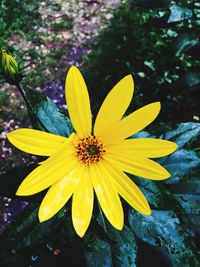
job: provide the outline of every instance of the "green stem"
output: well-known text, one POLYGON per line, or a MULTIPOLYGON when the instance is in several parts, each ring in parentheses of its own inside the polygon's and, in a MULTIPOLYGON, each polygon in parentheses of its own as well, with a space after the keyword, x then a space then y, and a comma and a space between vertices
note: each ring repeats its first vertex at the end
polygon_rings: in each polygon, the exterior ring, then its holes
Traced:
POLYGON ((34 113, 32 106, 26 96, 25 92, 19 83, 17 84, 16 85, 16 86, 20 93, 22 97, 25 102, 28 109, 33 113, 34 113))
POLYGON ((15 84, 21 95, 26 104, 30 118, 31 118, 30 114, 36 119, 40 127, 41 126, 47 133, 48 131, 41 121, 39 119, 35 113, 35 112, 32 105, 26 96, 25 90, 21 87, 20 83, 17 83, 15 84))

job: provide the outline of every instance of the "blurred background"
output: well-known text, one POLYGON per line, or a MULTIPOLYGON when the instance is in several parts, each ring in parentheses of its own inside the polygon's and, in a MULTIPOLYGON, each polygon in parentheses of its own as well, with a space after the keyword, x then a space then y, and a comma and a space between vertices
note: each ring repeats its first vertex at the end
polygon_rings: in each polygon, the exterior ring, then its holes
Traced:
MULTIPOLYGON (((42 92, 54 101, 65 114, 66 112, 66 105, 64 97, 64 83, 67 70, 72 65, 78 66, 82 71, 89 89, 94 115, 104 98, 117 81, 129 73, 133 75, 135 83, 135 91, 133 101, 130 106, 128 113, 146 104, 156 101, 160 101, 162 107, 160 115, 153 126, 149 127, 147 131, 157 135, 172 129, 177 123, 188 122, 199 122, 200 118, 199 86, 200 82, 200 66, 199 62, 200 48, 200 43, 198 38, 200 21, 200 5, 198 1, 186 0, 124 0, 82 1, 70 0, 34 1, 24 0, 1 0, 0 5, 0 45, 7 47, 17 60, 23 70, 24 77, 22 84, 27 90, 30 88, 42 92)), ((19 127, 31 127, 25 104, 15 87, 2 82, 0 86, 0 167, 1 173, 5 172, 8 168, 28 164, 35 161, 35 157, 20 152, 9 144, 6 139, 6 133, 19 127)), ((0 197, 0 232, 3 232, 6 227, 27 204, 21 201, 0 197)), ((160 265, 155 263, 154 267, 170 266, 165 264, 160 265)), ((55 266, 50 263, 36 266, 55 266)), ((197 142, 192 145, 192 149, 197 147, 197 142)), ((141 263, 140 267, 148 265, 141 263)), ((69 252, 66 257, 70 258, 69 252)))

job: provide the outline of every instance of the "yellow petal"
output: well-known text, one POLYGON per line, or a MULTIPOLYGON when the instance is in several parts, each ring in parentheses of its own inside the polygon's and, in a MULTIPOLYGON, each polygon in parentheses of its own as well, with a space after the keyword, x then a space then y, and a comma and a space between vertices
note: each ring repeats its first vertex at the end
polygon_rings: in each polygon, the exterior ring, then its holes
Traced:
POLYGON ((151 214, 151 210, 147 201, 144 195, 134 182, 122 171, 118 169, 113 166, 111 166, 105 162, 104 164, 106 164, 113 178, 113 182, 114 182, 118 193, 135 209, 141 213, 146 215, 150 215, 151 214))
POLYGON ((123 140, 121 143, 112 145, 109 146, 109 150, 112 151, 113 154, 121 156, 124 155, 133 156, 133 155, 145 157, 149 158, 153 158, 162 157, 170 154, 176 150, 178 145, 170 141, 158 139, 148 138, 137 138, 135 139, 131 139, 123 140))
POLYGON ((106 160, 111 164, 124 171, 141 177, 153 180, 161 180, 166 179, 170 177, 170 173, 167 170, 157 163, 149 159, 133 155, 135 156, 124 155, 120 156, 108 154, 106 156, 106 160))
POLYGON ((111 127, 113 123, 119 121, 124 114, 131 101, 133 95, 134 85, 133 80, 131 75, 127 75, 127 76, 120 80, 114 87, 107 96, 104 101, 99 111, 95 122, 94 129, 94 135, 97 136, 101 136, 105 131, 111 127))
POLYGON ((28 153, 43 156, 49 156, 53 154, 59 149, 61 148, 64 143, 65 141, 66 143, 67 138, 60 136, 40 131, 31 129, 17 129, 7 134, 7 137, 10 142, 16 147, 21 150, 28 153))
POLYGON ((120 199, 116 191, 114 184, 112 184, 111 176, 108 171, 108 170, 104 168, 101 162, 100 163, 91 165, 90 168, 90 175, 94 189, 101 207, 105 215, 112 225, 116 228, 120 230, 123 228, 123 222, 124 220, 123 215, 123 211, 120 199))
POLYGON ((91 219, 93 207, 93 203, 94 197, 93 189, 90 178, 88 169, 84 168, 83 172, 81 173, 82 177, 80 182, 76 188, 74 194, 73 193, 72 208, 72 219, 74 227, 77 233, 80 237, 83 237, 89 225, 91 219))
POLYGON ((66 79, 65 92, 68 110, 71 121, 75 130, 78 134, 80 136, 86 136, 90 134, 91 133, 92 121, 90 105, 90 102, 88 92, 85 82, 80 72, 77 68, 73 66, 68 72, 66 79))
POLYGON ((109 133, 107 133, 101 138, 105 141, 104 142, 108 144, 117 143, 117 141, 125 139, 133 135, 143 129, 151 123, 157 116, 160 110, 160 102, 156 102, 145 106, 135 111, 114 125, 113 126, 109 133))
POLYGON ((57 182, 51 186, 44 198, 40 206, 39 211, 39 218, 40 222, 46 221, 56 214, 66 203, 69 199, 73 193, 76 187, 80 180, 81 174, 79 167, 77 164, 74 168, 61 179, 57 182))
POLYGON ((63 177, 68 174, 69 170, 73 168, 77 161, 76 157, 73 155, 73 151, 71 146, 72 145, 68 142, 63 145, 62 149, 57 152, 51 157, 30 173, 24 180, 19 187, 16 194, 19 195, 31 195, 39 192, 47 188, 63 177))

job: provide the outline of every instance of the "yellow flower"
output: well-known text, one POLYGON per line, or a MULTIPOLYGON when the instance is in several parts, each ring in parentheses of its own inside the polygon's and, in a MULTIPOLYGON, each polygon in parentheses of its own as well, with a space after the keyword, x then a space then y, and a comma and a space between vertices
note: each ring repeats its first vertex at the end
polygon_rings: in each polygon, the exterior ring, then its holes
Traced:
POLYGON ((72 195, 72 221, 77 234, 82 237, 85 233, 91 220, 95 192, 99 203, 106 217, 115 228, 122 229, 124 221, 123 211, 119 195, 123 198, 135 209, 144 215, 150 215, 151 211, 147 201, 143 194, 135 184, 124 172, 130 173, 145 178, 155 180, 162 180, 171 177, 167 170, 149 158, 155 158, 167 155, 176 150, 177 146, 174 142, 150 138, 146 139, 142 138, 126 139, 151 123, 157 116, 160 110, 160 103, 156 102, 145 106, 132 113, 126 117, 122 118, 132 98, 134 86, 132 77, 129 75, 120 80, 110 92, 103 103, 96 118, 93 129, 89 96, 85 82, 79 70, 74 66, 69 69, 66 80, 66 97, 70 119, 73 125, 75 132, 68 138, 30 129, 18 129, 7 134, 9 141, 18 148, 26 152, 42 156, 50 156, 43 163, 29 174, 21 184, 16 194, 22 196, 35 194, 50 187, 39 208, 39 218, 40 222, 50 219, 61 209, 72 195))

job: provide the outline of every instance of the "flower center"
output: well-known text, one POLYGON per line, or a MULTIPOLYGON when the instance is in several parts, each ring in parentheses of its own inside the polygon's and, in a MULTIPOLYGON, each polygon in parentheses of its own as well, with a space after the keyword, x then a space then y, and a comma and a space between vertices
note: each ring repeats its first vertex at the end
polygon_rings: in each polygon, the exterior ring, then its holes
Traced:
POLYGON ((97 163, 102 158, 104 153, 105 153, 105 150, 101 141, 94 136, 90 136, 83 138, 79 139, 77 144, 76 145, 76 154, 79 159, 79 160, 88 165, 92 163, 97 163))

